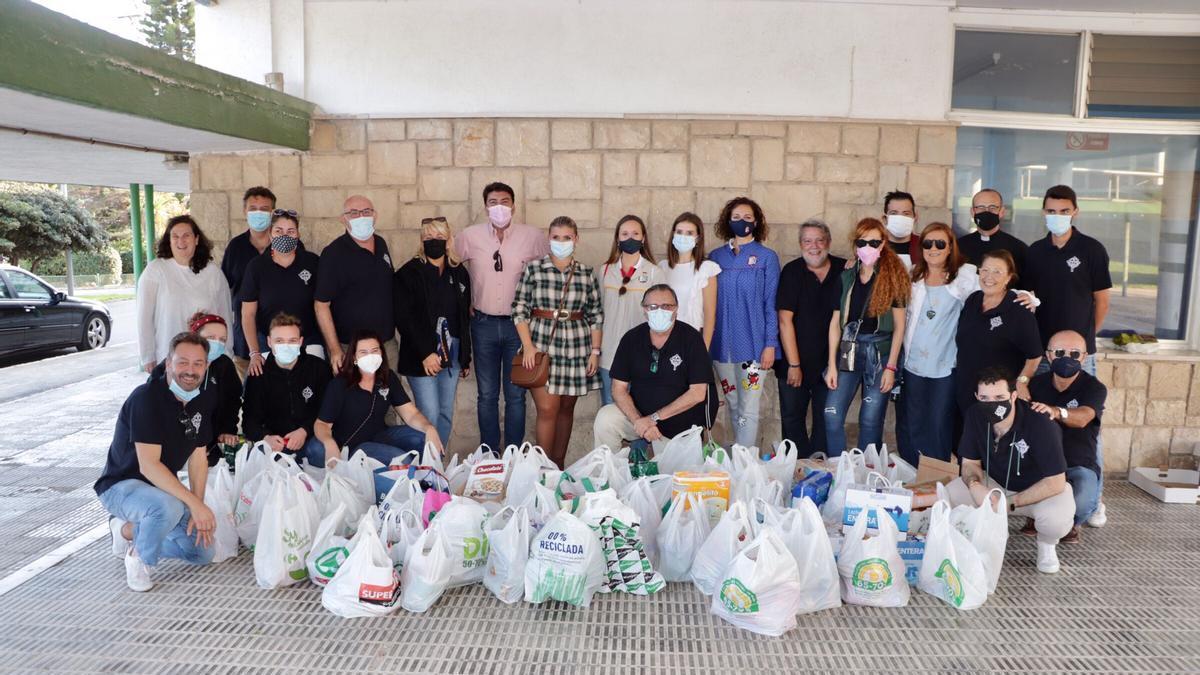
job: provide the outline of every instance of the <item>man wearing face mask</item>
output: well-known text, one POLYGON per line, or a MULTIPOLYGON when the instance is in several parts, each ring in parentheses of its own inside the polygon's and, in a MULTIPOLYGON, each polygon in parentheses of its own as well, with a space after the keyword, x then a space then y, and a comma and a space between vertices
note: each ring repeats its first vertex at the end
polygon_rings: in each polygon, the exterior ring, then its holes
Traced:
POLYGON ((314 295, 314 309, 318 325, 325 341, 331 372, 336 374, 341 367, 347 343, 357 330, 368 329, 382 337, 389 362, 395 364, 398 349, 393 318, 392 274, 393 264, 386 241, 374 232, 376 212, 371 201, 362 195, 353 195, 344 202, 342 217, 347 232, 325 247, 320 256, 318 281, 314 295))
POLYGON ((163 558, 178 558, 192 564, 206 564, 212 560, 212 536, 217 524, 213 512, 203 503, 208 471, 207 446, 214 435, 213 419, 216 397, 201 387, 208 365, 208 341, 194 332, 179 333, 171 340, 163 377, 152 378, 132 391, 121 408, 103 472, 94 487, 99 499, 109 513, 113 555, 124 559, 128 588, 140 592, 152 589, 151 570, 163 558), (191 488, 182 484, 176 474, 186 466, 191 488))
POLYGON ((511 363, 522 345, 511 317, 513 300, 527 263, 545 257, 550 251, 545 231, 533 226, 513 222, 515 191, 505 183, 493 182, 482 190, 488 222, 471 226, 455 237, 455 249, 458 259, 466 265, 471 281, 472 310, 470 332, 477 389, 477 418, 482 442, 493 448, 501 448, 508 444, 520 444, 525 436, 525 389, 511 384, 511 363), (501 438, 499 404, 501 389, 504 395, 504 434, 501 438))
POLYGON ((662 442, 694 426, 710 428, 718 402, 711 360, 701 334, 687 323, 675 320, 678 307, 677 295, 668 284, 656 284, 647 290, 641 300, 647 321, 628 331, 618 345, 611 370, 614 403, 604 406, 598 411, 594 424, 595 446, 603 444, 615 449, 640 438, 660 446, 662 442))
POLYGON ((1001 229, 1001 222, 1006 214, 1001 193, 993 188, 985 188, 973 195, 971 211, 973 221, 976 227, 975 231, 958 238, 959 249, 969 263, 978 267, 982 264, 982 256, 989 251, 1000 249, 1007 250, 1012 256, 1016 266, 1018 285, 1024 279, 1025 259, 1029 247, 1023 241, 1001 229))
POLYGON ((992 490, 999 490, 1004 494, 1007 512, 1034 520, 1037 534, 1037 570, 1052 575, 1060 570, 1055 546, 1071 530, 1075 512, 1075 503, 1071 486, 1066 479, 1067 464, 1063 453, 1062 434, 1056 424, 1016 396, 1016 384, 1012 374, 998 368, 986 368, 979 373, 976 394, 977 403, 967 412, 958 452, 962 465, 961 477, 947 484, 947 490, 953 506, 964 505, 975 507, 987 502, 997 507, 1000 496, 992 490))
POLYGON ((914 234, 917 217, 914 197, 906 192, 896 190, 886 194, 884 198, 884 221, 888 237, 888 245, 901 259, 910 271, 914 260, 920 257, 920 238, 914 234))
MULTIPOLYGON (((1066 477, 1072 488, 1075 502, 1073 528, 1061 541, 1069 543, 1078 542, 1080 526, 1088 520, 1097 508, 1102 471, 1097 459, 1097 449, 1101 428, 1101 419, 1108 389, 1095 377, 1083 371, 1081 362, 1086 346, 1083 336, 1074 331, 1062 331, 1051 337, 1045 356, 1050 362, 1050 371, 1034 377, 1030 383, 1031 409, 1045 415, 1059 425, 1062 431, 1064 454, 1067 462, 1066 477)), ((1022 534, 1036 535, 1035 523, 1028 521, 1022 534)))
POLYGON ((242 415, 243 429, 246 439, 252 443, 265 440, 273 452, 297 453, 313 435, 313 428, 325 389, 332 376, 326 363, 321 359, 303 351, 302 322, 298 317, 279 312, 270 322, 266 345, 269 351, 260 374, 249 376, 246 382, 242 415))
POLYGON ((244 378, 249 364, 249 349, 242 329, 240 293, 247 266, 270 246, 271 240, 269 231, 272 214, 276 206, 276 198, 272 191, 262 186, 255 186, 246 190, 243 197, 243 210, 246 216, 247 230, 232 238, 224 251, 221 268, 230 288, 233 312, 232 341, 232 358, 240 377, 244 378))

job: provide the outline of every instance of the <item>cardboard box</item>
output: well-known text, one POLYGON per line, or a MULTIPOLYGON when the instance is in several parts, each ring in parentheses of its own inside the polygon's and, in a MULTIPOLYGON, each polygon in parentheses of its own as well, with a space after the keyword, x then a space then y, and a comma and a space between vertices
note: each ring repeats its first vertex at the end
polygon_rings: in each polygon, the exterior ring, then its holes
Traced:
POLYGON ((846 492, 843 516, 843 532, 849 532, 863 508, 868 509, 867 534, 876 534, 878 530, 878 513, 886 513, 895 521, 902 540, 906 537, 912 505, 912 492, 905 488, 868 487, 867 485, 857 484, 849 487, 846 492))
POLYGON ((1130 469, 1128 481, 1165 503, 1200 504, 1200 472, 1180 469, 1164 469, 1144 467, 1130 469))
POLYGON ((898 542, 897 549, 906 566, 906 578, 910 585, 915 585, 918 580, 919 571, 924 555, 926 540, 924 535, 911 535, 904 541, 898 542))
POLYGON ((922 455, 917 468, 917 476, 910 488, 923 484, 936 482, 947 483, 957 478, 960 474, 959 462, 953 454, 949 462, 922 455))

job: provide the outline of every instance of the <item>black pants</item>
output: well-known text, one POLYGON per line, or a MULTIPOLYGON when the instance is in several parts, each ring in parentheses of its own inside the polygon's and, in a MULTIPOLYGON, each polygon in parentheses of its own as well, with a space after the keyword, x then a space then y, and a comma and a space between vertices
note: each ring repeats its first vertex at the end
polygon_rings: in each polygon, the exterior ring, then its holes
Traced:
POLYGON ((779 398, 782 436, 796 444, 800 457, 807 457, 816 452, 826 452, 826 436, 823 418, 825 403, 828 390, 824 382, 822 369, 814 365, 802 367, 802 384, 798 387, 791 387, 786 382, 786 367, 776 370, 779 398), (810 406, 815 420, 810 434, 807 423, 810 406))

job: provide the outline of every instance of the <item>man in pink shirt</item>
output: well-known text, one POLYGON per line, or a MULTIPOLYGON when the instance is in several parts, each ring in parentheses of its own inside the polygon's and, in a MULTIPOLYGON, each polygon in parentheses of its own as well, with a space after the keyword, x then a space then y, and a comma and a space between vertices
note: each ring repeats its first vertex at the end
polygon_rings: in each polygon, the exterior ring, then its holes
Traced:
POLYGON ((547 232, 529 225, 512 223, 515 194, 512 187, 495 181, 484 188, 483 195, 489 222, 468 227, 454 239, 457 255, 467 266, 471 278, 472 306, 471 335, 478 392, 477 410, 481 441, 498 450, 509 444, 521 444, 525 434, 525 390, 511 383, 511 364, 521 345, 511 317, 513 299, 527 262, 545 257, 549 252, 547 232), (503 445, 501 441, 499 421, 499 397, 502 384, 504 389, 505 407, 503 445))

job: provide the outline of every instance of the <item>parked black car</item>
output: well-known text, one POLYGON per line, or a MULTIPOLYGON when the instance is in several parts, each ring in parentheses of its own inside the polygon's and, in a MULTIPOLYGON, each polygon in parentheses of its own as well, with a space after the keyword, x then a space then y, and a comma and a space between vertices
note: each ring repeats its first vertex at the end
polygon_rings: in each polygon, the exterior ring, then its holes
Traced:
POLYGON ((0 264, 0 356, 24 352, 46 350, 74 346, 82 351, 101 348, 109 342, 112 318, 109 309, 102 303, 66 295, 32 273, 12 265, 0 264))

